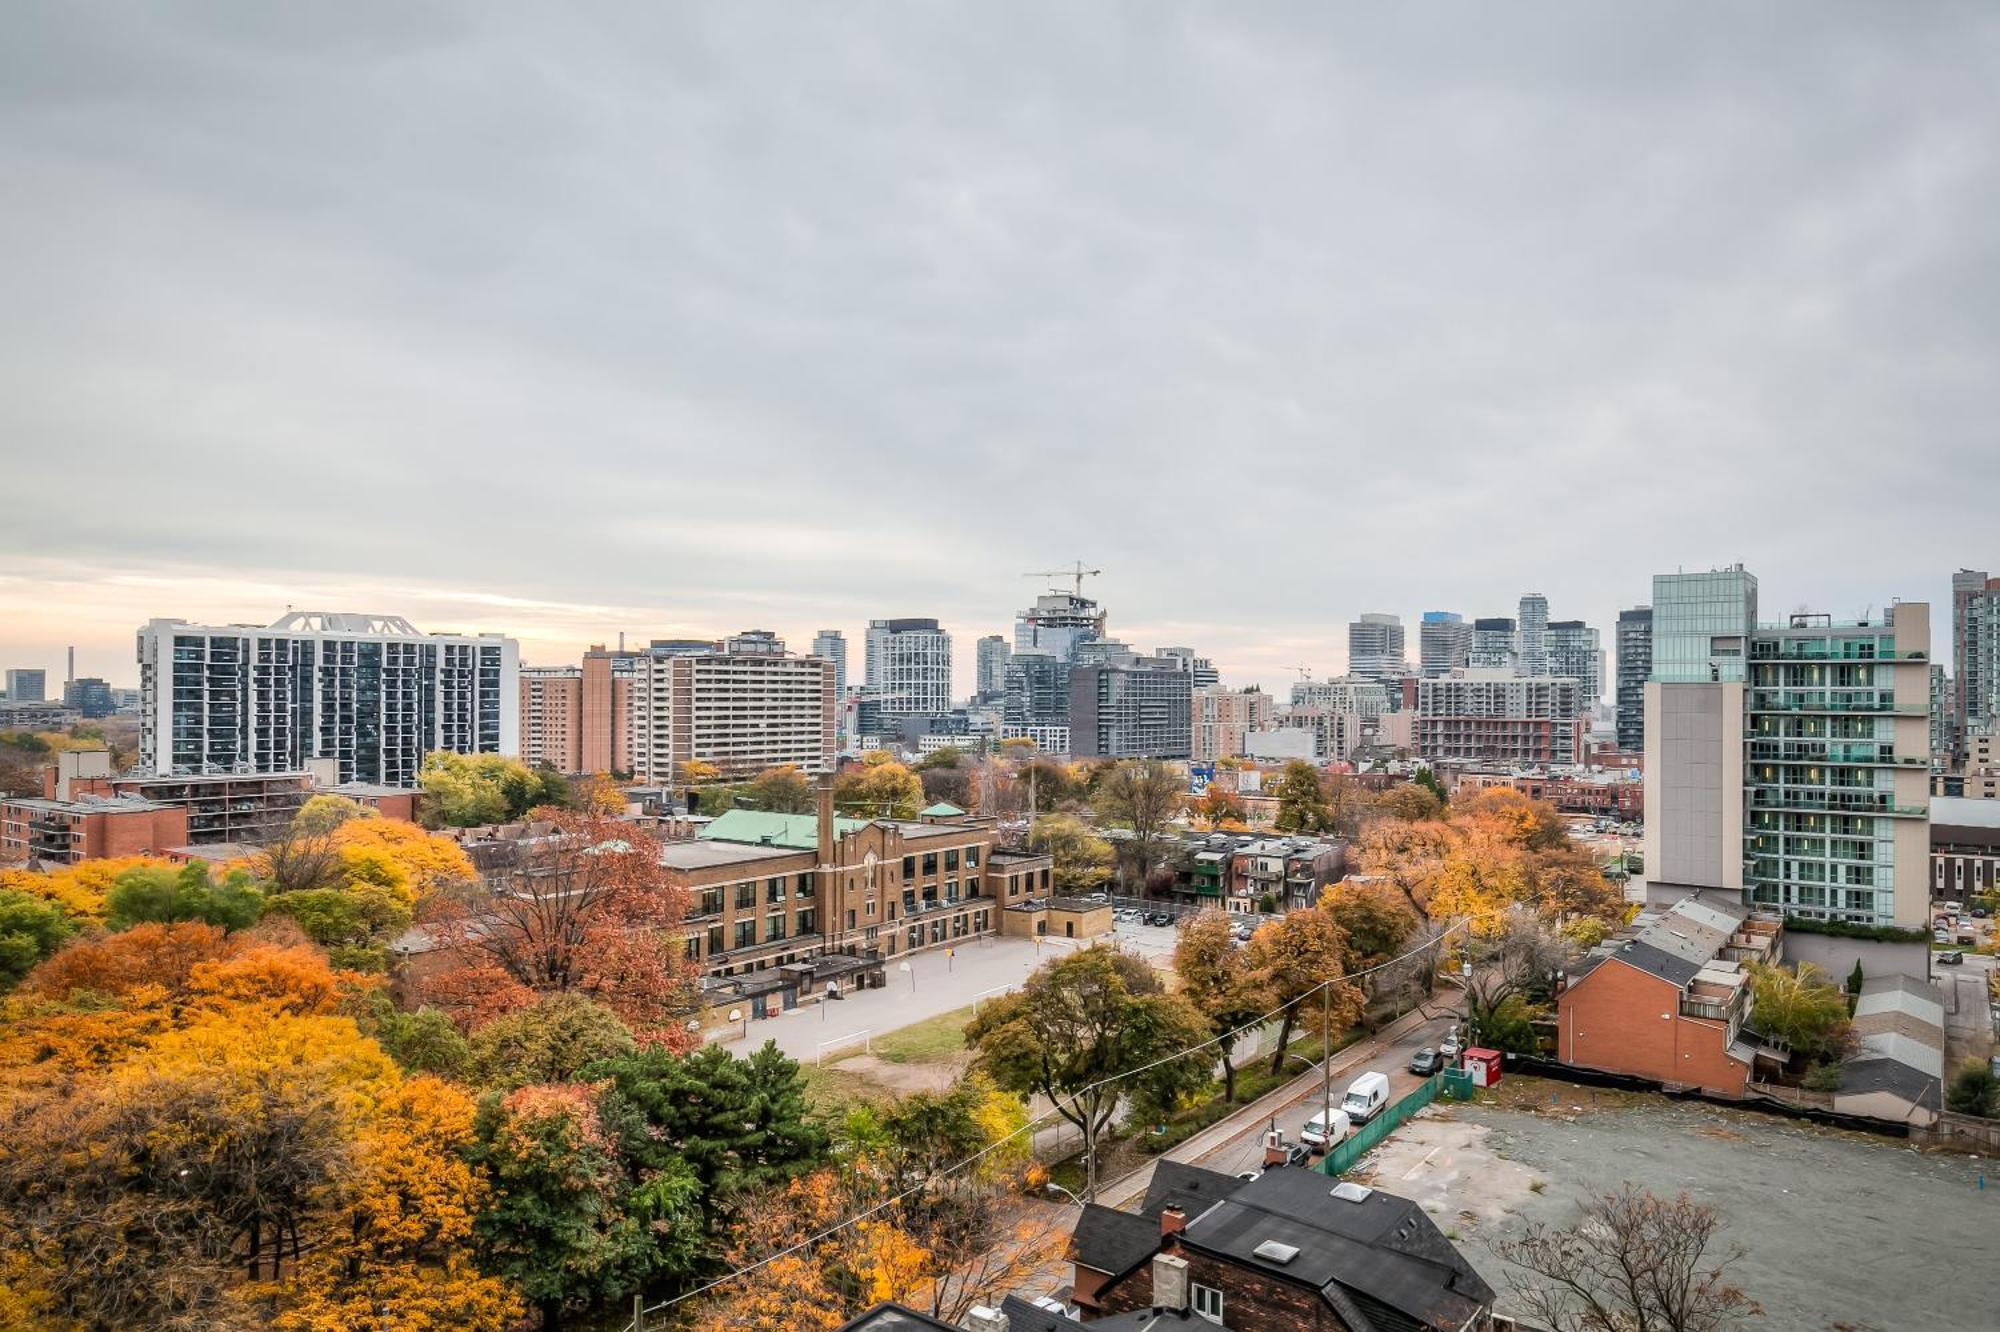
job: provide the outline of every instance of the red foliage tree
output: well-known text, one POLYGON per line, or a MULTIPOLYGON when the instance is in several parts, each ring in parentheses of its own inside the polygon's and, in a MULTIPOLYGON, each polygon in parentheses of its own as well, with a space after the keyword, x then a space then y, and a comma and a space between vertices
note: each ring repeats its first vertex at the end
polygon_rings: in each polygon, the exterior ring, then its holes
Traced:
POLYGON ((633 825, 585 813, 553 813, 554 834, 522 845, 505 866, 489 872, 478 885, 438 896, 424 915, 436 946, 417 985, 426 999, 453 1013, 468 1029, 556 992, 590 997, 619 1015, 642 1041, 684 1051, 698 1042, 685 1026, 696 1002, 696 967, 685 956, 678 926, 685 916, 685 895, 659 866, 657 841, 633 825))

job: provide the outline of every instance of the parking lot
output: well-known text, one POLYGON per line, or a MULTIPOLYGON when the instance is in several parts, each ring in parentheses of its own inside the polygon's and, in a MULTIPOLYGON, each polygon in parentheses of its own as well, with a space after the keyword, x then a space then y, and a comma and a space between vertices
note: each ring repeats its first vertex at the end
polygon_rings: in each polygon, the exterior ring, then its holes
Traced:
POLYGON ((1500 1309, 1519 1311, 1504 1295, 1519 1278, 1491 1249, 1496 1240, 1519 1237, 1530 1222, 1563 1227, 1576 1221, 1580 1193, 1630 1181, 1668 1198, 1681 1192, 1721 1212, 1728 1239, 1746 1250, 1731 1277, 1765 1309, 1765 1327, 1850 1332, 1991 1328, 2000 1302, 2000 1271, 1988 1259, 2000 1220, 2000 1187, 1981 1187, 1989 1163, 1965 1156, 1920 1154, 1899 1141, 1833 1130, 1746 1111, 1530 1080, 1503 1103, 1431 1108, 1396 1132, 1353 1176, 1420 1202, 1502 1295, 1500 1309))

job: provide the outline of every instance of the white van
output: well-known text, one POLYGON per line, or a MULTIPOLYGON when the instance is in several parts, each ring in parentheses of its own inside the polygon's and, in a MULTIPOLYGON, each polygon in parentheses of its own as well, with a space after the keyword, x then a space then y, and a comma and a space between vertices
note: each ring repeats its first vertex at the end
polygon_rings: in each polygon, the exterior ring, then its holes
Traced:
POLYGON ((1300 1133, 1300 1141, 1315 1150, 1323 1153, 1344 1140, 1348 1136, 1351 1127, 1349 1116, 1340 1109, 1328 1107, 1307 1121, 1300 1133))
POLYGON ((1387 1076, 1381 1072, 1371 1071, 1361 1075, 1349 1086, 1339 1108, 1355 1123, 1366 1123, 1388 1103, 1390 1086, 1387 1076))

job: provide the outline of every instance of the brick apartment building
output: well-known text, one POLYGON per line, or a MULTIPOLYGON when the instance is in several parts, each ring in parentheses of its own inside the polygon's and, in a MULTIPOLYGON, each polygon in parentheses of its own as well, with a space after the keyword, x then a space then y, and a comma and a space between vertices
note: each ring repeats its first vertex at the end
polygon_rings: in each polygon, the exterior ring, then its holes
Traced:
POLYGON ((86 795, 72 800, 33 798, 0 798, 0 864, 24 864, 44 867, 71 866, 87 860, 138 855, 157 855, 188 843, 188 806, 130 796, 107 797, 86 795))
POLYGON ((1567 977, 1558 998, 1558 1057, 1563 1063, 1655 1080, 1671 1088, 1695 1088, 1713 1095, 1742 1097, 1759 1057, 1783 1058, 1765 1046, 1750 1024, 1753 1007, 1746 964, 1782 960, 1784 931, 1778 916, 1752 913, 1726 897, 1691 897, 1656 915, 1642 915, 1632 929, 1589 954, 1567 977))
POLYGON ((1459 670, 1439 678, 1414 681, 1413 749, 1425 761, 1485 763, 1516 767, 1573 765, 1582 762, 1588 733, 1586 706, 1579 681, 1565 677, 1519 676, 1492 670, 1459 670))
POLYGON ((1640 820, 1644 811, 1644 780, 1602 774, 1592 775, 1500 772, 1461 770, 1449 774, 1452 795, 1497 787, 1516 789, 1533 799, 1546 801, 1561 812, 1608 816, 1625 820, 1640 820))

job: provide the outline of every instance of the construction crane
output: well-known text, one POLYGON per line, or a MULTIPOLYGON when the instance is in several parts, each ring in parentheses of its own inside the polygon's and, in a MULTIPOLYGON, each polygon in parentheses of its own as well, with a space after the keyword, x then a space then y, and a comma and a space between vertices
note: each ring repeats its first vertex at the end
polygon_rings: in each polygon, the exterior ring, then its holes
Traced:
POLYGON ((1297 672, 1300 678, 1301 682, 1309 682, 1312 678, 1312 667, 1301 665, 1295 665, 1285 668, 1297 672))
POLYGON ((1074 595, 1080 599, 1082 582, 1085 577, 1101 575, 1103 571, 1099 569, 1087 569, 1079 559, 1073 567, 1049 571, 1032 571, 1021 576, 1053 579, 1058 578, 1068 578, 1074 580, 1074 595))

